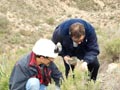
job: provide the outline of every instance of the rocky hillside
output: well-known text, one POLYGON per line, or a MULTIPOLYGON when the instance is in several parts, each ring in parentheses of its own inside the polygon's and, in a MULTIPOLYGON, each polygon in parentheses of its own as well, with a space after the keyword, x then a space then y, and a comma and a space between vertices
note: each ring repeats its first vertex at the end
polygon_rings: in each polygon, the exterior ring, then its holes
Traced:
MULTIPOLYGON (((110 38, 112 34, 116 33, 112 33, 109 31, 113 31, 118 30, 117 33, 120 33, 120 4, 120 0, 0 0, 0 44, 1 48, 0 49, 0 53, 5 53, 11 50, 16 50, 19 48, 31 47, 36 40, 41 37, 44 37, 51 38, 52 33, 57 24, 66 19, 71 18, 82 18, 90 22, 95 26, 96 30, 100 30, 100 31, 105 32, 107 31, 107 33, 110 38)), ((102 86, 103 85, 106 85, 100 90, 118 90, 119 86, 117 83, 120 79, 119 77, 115 79, 113 79, 114 83, 115 83, 114 86, 110 83, 111 77, 113 78, 117 77, 119 73, 115 74, 115 75, 108 73, 105 69, 107 69, 104 64, 102 64, 102 68, 100 70, 100 78, 103 82, 102 86), (107 76, 104 74, 110 74, 112 75, 107 76), (108 88, 110 85, 113 87, 108 88), (109 84, 108 82, 109 79, 109 84), (104 69, 104 73, 103 72, 104 69)), ((98 36, 101 41, 100 42, 101 47, 103 44, 103 41, 105 41, 104 36, 106 36, 102 33, 101 37, 99 34, 101 34, 99 31, 98 33, 98 36)), ((116 34, 117 35, 119 35, 120 34, 116 34)), ((109 39, 108 37, 106 38, 109 39)), ((103 49, 102 47, 100 48, 103 49)))
MULTIPOLYGON (((0 3, 0 31, 2 35, 0 35, 0 39, 1 41, 0 45, 8 43, 11 44, 11 46, 14 44, 20 44, 20 46, 26 46, 27 45, 21 44, 22 43, 20 42, 25 43, 23 42, 31 44, 36 41, 39 37, 45 37, 49 38, 51 37, 51 33, 54 29, 57 24, 66 19, 71 18, 82 18, 90 22, 98 29, 114 29, 116 26, 119 27, 120 16, 120 12, 119 7, 120 9, 120 1, 118 0, 1 0, 0 3), (28 38, 28 41, 27 42, 24 38, 25 36, 27 40, 28 38), (35 36, 35 38, 32 38, 31 40, 31 36, 35 36)), ((6 47, 10 48, 9 47, 10 45, 6 47)))
POLYGON ((113 25, 113 24, 117 24, 119 23, 120 15, 119 7, 120 9, 120 1, 118 0, 72 0, 74 1, 70 0, 21 0, 23 1, 17 0, 1 0, 0 5, 0 15, 3 15, 9 20, 10 24, 10 28, 15 31, 20 30, 28 30, 32 31, 42 29, 40 28, 45 29, 43 28, 50 29, 54 29, 50 27, 53 25, 49 25, 50 23, 54 25, 54 26, 61 21, 67 18, 75 18, 73 17, 83 18, 87 20, 93 24, 97 26, 98 25, 101 27, 109 27, 113 25), (47 28, 45 27, 49 27, 47 28))

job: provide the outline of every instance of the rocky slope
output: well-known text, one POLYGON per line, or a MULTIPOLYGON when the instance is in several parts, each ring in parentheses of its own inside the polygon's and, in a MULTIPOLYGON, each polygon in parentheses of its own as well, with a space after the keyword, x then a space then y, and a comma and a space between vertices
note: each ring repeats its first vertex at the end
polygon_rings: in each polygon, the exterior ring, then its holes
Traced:
MULTIPOLYGON (((94 25, 96 29, 98 29, 102 31, 111 30, 109 31, 120 29, 120 5, 120 1, 118 0, 0 0, 0 41, 1 39, 0 46, 1 46, 0 53, 6 52, 9 50, 16 50, 19 48, 23 48, 32 46, 32 45, 37 39, 41 37, 45 37, 50 38, 53 31, 56 25, 62 21, 69 18, 82 18, 90 22, 94 25)), ((120 81, 120 77, 116 78, 118 76, 118 72, 114 75, 106 71, 107 69, 106 65, 102 64, 102 68, 100 70, 100 78, 103 82, 104 88, 103 86, 101 90, 118 90, 119 87, 118 82, 120 81), (112 77, 114 84, 115 85, 111 85, 110 81, 112 77)), ((100 39, 102 38, 104 39, 101 35, 100 39)), ((104 43, 100 43, 101 45, 104 43)), ((119 31, 118 33, 120 33, 120 30, 119 31)), ((110 36, 111 38, 111 33, 110 36)))

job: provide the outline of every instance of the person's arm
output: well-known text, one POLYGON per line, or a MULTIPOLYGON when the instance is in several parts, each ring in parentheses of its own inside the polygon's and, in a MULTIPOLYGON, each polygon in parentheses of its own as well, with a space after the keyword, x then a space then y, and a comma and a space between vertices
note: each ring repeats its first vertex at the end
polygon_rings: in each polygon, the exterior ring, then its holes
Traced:
POLYGON ((62 73, 60 72, 58 68, 53 61, 52 63, 51 61, 49 68, 52 70, 51 75, 51 76, 55 82, 55 85, 59 87, 60 87, 61 83, 61 82, 63 79, 62 73))
POLYGON ((84 62, 85 60, 88 64, 89 63, 96 59, 98 54, 99 54, 99 47, 97 41, 97 37, 95 31, 93 27, 90 27, 90 29, 92 29, 90 33, 87 38, 87 51, 84 57, 84 62))
POLYGON ((19 64, 16 64, 14 67, 10 77, 9 84, 9 89, 12 90, 24 90, 25 89, 25 85, 27 81, 28 77, 24 72, 19 64))
POLYGON ((57 45, 59 42, 61 45, 61 49, 59 53, 59 55, 63 57, 67 55, 66 52, 66 48, 63 46, 64 36, 61 35, 60 27, 58 27, 60 26, 56 27, 55 31, 53 33, 52 37, 52 41, 57 45))
POLYGON ((60 53, 62 57, 67 56, 71 57, 73 53, 74 49, 73 47, 73 43, 70 37, 69 36, 65 36, 67 37, 64 37, 62 44, 62 49, 61 53, 60 53))

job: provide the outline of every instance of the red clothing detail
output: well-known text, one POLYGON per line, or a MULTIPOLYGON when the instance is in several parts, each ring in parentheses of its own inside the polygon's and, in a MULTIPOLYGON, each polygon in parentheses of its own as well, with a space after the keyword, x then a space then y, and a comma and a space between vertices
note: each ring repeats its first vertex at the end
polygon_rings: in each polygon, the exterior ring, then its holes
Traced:
POLYGON ((48 66, 43 65, 45 66, 41 67, 36 64, 35 55, 32 51, 31 56, 29 66, 35 66, 37 70, 37 75, 34 76, 37 78, 38 78, 41 84, 48 85, 50 82, 51 84, 51 76, 50 78, 51 74, 51 70, 46 67, 48 66))
POLYGON ((31 66, 36 65, 35 54, 32 52, 31 51, 31 56, 29 66, 31 66))

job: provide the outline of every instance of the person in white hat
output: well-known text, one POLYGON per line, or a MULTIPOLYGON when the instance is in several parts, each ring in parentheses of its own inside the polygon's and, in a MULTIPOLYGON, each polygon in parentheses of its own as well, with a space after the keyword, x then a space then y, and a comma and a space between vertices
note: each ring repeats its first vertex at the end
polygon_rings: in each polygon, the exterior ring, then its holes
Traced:
POLYGON ((14 67, 11 74, 9 82, 9 89, 12 90, 46 90, 47 87, 50 82, 51 84, 51 78, 53 78, 55 82, 56 86, 56 90, 60 90, 60 81, 62 77, 63 77, 61 72, 59 71, 57 67, 53 62, 55 58, 57 55, 57 50, 56 46, 51 40, 45 39, 39 39, 35 44, 33 47, 32 52, 29 53, 23 57, 18 61, 17 62, 14 67))

